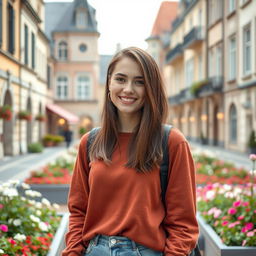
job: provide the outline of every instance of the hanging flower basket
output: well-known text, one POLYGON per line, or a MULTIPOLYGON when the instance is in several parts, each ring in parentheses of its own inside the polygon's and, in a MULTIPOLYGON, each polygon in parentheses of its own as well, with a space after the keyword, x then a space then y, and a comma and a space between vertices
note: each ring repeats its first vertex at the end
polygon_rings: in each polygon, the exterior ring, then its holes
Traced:
POLYGON ((31 121, 32 120, 32 116, 30 112, 26 111, 19 111, 17 115, 20 120, 24 120, 31 121))
POLYGON ((38 114, 35 118, 36 120, 40 122, 44 122, 45 120, 45 115, 41 114, 38 114))
POLYGON ((0 109, 0 118, 8 121, 11 120, 12 116, 11 106, 7 105, 3 105, 5 106, 1 106, 0 109))

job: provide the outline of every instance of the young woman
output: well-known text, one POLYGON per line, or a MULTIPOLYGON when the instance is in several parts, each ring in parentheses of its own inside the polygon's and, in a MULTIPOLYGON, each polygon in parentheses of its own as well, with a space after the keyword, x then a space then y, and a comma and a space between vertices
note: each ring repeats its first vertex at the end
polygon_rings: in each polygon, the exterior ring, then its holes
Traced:
POLYGON ((63 251, 62 256, 84 255, 93 256, 161 256, 187 256, 195 246, 198 235, 198 225, 196 219, 195 177, 194 165, 188 144, 185 138, 177 129, 173 128, 168 138, 169 154, 169 169, 168 183, 164 205, 161 196, 161 190, 159 174, 159 165, 162 159, 162 142, 163 130, 168 108, 162 80, 157 65, 151 56, 139 48, 132 47, 122 50, 114 56, 108 68, 102 126, 91 146, 89 154, 90 164, 88 163, 86 146, 88 133, 81 139, 70 190, 68 203, 70 214, 69 230, 66 236, 67 248, 63 251))

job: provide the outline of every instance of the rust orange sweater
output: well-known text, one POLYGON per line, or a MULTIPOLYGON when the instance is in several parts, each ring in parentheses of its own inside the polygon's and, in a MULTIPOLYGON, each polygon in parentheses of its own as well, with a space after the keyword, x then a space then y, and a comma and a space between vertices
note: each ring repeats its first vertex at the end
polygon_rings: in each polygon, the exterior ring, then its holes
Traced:
POLYGON ((113 153, 112 164, 108 166, 100 161, 92 162, 89 171, 86 159, 86 145, 88 133, 81 139, 70 190, 68 202, 70 216, 69 231, 66 236, 67 248, 63 251, 62 256, 70 256, 81 255, 90 240, 97 234, 125 236, 143 245, 155 250, 163 251, 165 256, 183 256, 188 254, 195 246, 198 236, 198 225, 196 219, 195 174, 193 162, 188 144, 184 137, 177 129, 173 128, 169 137, 169 157, 170 161, 168 183, 166 194, 166 203, 167 209, 166 214, 161 198, 161 191, 159 173, 159 167, 146 174, 140 173, 123 166, 127 160, 127 148, 132 134, 126 133, 120 133, 119 138, 120 147, 113 153), (165 231, 169 234, 167 238, 165 231))

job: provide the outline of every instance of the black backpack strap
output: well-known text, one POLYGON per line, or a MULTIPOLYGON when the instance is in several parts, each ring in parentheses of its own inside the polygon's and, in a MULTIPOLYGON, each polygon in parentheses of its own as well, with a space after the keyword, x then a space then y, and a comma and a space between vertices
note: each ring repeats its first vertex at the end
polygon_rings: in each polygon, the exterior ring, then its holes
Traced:
POLYGON ((100 129, 100 127, 96 127, 92 129, 89 133, 86 146, 86 149, 87 161, 89 167, 90 160, 89 156, 90 148, 93 142, 96 137, 96 136, 100 129))
POLYGON ((164 132, 163 134, 162 145, 163 157, 162 162, 160 166, 160 172, 161 192, 163 202, 165 202, 165 195, 167 187, 168 181, 168 177, 169 161, 169 157, 168 140, 169 136, 172 126, 170 125, 164 125, 163 128, 164 132))

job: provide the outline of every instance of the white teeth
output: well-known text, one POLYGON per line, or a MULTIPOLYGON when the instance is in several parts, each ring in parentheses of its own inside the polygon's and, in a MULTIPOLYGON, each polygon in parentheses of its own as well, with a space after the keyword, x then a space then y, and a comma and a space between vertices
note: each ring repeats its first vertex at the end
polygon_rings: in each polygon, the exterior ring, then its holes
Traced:
POLYGON ((135 99, 127 98, 121 97, 121 99, 122 101, 131 102, 135 101, 135 99))

